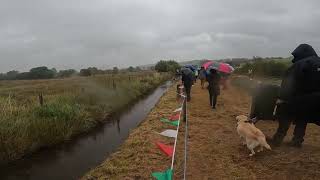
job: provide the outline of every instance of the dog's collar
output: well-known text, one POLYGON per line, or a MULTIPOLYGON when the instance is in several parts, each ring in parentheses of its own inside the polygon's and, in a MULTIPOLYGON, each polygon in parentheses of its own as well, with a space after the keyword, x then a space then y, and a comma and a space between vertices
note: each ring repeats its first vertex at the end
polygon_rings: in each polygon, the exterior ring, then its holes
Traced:
POLYGON ((255 118, 247 118, 249 119, 243 122, 247 123, 256 124, 258 121, 257 117, 253 117, 255 118))
POLYGON ((248 123, 252 124, 254 122, 250 120, 247 120, 243 122, 248 123))

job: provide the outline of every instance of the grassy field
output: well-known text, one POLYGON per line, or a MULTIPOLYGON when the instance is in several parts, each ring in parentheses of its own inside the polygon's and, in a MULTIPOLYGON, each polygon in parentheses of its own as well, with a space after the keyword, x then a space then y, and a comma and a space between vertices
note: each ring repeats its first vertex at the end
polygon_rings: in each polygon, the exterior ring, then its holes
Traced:
POLYGON ((68 140, 73 136, 85 132, 94 127, 100 122, 104 121, 108 115, 118 111, 147 93, 171 77, 169 74, 161 74, 149 72, 147 73, 138 73, 115 75, 103 75, 88 77, 77 77, 64 79, 44 80, 12 81, 0 81, 0 165, 10 161, 18 159, 27 154, 35 151, 42 147, 47 147, 68 140), (43 94, 43 105, 40 105, 39 94, 43 94))

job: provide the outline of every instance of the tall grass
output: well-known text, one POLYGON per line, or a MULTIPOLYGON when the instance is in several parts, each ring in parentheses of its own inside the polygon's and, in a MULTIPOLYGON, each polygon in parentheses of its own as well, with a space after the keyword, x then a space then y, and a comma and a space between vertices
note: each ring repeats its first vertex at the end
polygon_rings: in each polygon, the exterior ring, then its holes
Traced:
POLYGON ((156 87, 169 78, 170 74, 147 73, 149 74, 134 73, 136 74, 118 75, 103 75, 86 78, 82 77, 59 80, 16 81, 0 81, 0 163, 3 163, 20 158, 24 155, 33 152, 42 147, 51 146, 69 139, 80 133, 86 132, 95 126, 108 115, 119 110, 156 87), (38 93, 44 93, 44 105, 40 106, 38 99, 38 93))
POLYGON ((263 59, 245 63, 235 70, 236 73, 243 74, 247 74, 249 70, 252 70, 253 75, 256 77, 268 77, 277 78, 282 77, 285 72, 291 64, 291 62, 289 58, 285 58, 287 59, 263 59))
POLYGON ((245 90, 246 91, 250 94, 253 95, 255 91, 259 85, 260 83, 265 84, 269 84, 276 85, 280 86, 281 80, 276 78, 268 78, 266 77, 262 78, 250 79, 249 77, 245 76, 233 76, 231 79, 231 84, 235 86, 245 90))

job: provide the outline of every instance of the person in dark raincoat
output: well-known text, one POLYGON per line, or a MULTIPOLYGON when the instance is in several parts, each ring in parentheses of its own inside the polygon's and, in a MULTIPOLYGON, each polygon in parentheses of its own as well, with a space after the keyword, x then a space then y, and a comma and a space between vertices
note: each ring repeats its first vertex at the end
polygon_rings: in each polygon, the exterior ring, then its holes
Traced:
POLYGON ((320 120, 320 114, 319 110, 320 104, 320 59, 312 47, 307 44, 300 44, 292 53, 294 59, 292 60, 293 64, 286 72, 283 78, 280 89, 279 98, 277 101, 277 107, 275 117, 279 122, 279 126, 271 142, 276 146, 280 145, 286 135, 291 123, 295 123, 295 127, 292 140, 289 145, 296 147, 301 147, 304 137, 307 125, 307 123, 314 123, 319 124, 320 120))
POLYGON ((199 78, 201 82, 201 88, 204 89, 204 86, 206 78, 206 69, 205 71, 204 67, 201 67, 200 71, 199 72, 199 78))
POLYGON ((188 68, 184 68, 181 70, 182 80, 181 78, 182 82, 182 83, 184 86, 185 91, 187 96, 187 101, 190 101, 191 99, 191 88, 193 84, 194 80, 194 76, 192 70, 188 68))
POLYGON ((217 98, 220 93, 220 80, 221 78, 216 69, 210 69, 210 73, 207 75, 208 87, 209 95, 210 107, 211 105, 212 109, 215 109, 216 107, 217 98))

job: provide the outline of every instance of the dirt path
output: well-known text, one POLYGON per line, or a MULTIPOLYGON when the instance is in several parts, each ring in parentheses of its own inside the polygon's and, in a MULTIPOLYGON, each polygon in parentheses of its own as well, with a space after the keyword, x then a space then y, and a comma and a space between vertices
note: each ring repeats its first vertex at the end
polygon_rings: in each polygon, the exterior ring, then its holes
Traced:
MULTIPOLYGON (((249 157, 249 150, 241 144, 235 129, 236 125, 235 116, 242 114, 248 114, 250 106, 250 97, 242 90, 232 87, 227 90, 223 90, 218 100, 217 109, 214 111, 209 108, 208 95, 207 90, 201 89, 198 82, 192 89, 192 100, 188 106, 189 112, 189 146, 187 177, 192 180, 221 179, 319 179, 320 175, 320 141, 318 140, 320 136, 320 128, 314 125, 308 125, 306 139, 302 149, 291 148, 284 145, 271 151, 265 151, 261 153, 257 153, 255 157, 249 157)), ((160 101, 156 108, 151 112, 146 120, 136 129, 131 134, 126 142, 121 149, 104 162, 102 165, 93 170, 84 177, 86 179, 151 179, 151 172, 164 170, 170 166, 170 159, 165 157, 154 145, 154 141, 159 140, 173 144, 172 140, 158 135, 154 132, 159 132, 169 127, 159 121, 160 117, 169 116, 174 108, 178 106, 176 99, 174 86, 160 101)), ((177 149, 177 159, 175 165, 175 179, 182 179, 183 171, 183 147, 184 143, 183 139, 184 135, 183 131, 184 123, 182 123, 179 135, 177 149)), ((267 136, 271 136, 274 132, 277 126, 276 122, 270 121, 260 121, 257 125, 267 136)), ((292 134, 291 128, 285 141, 288 141, 292 134)))
MULTIPOLYGON (((239 138, 235 130, 236 121, 235 116, 242 114, 248 114, 250 106, 250 97, 244 92, 239 89, 231 87, 227 90, 223 91, 218 100, 217 111, 212 111, 208 105, 208 96, 206 90, 202 90, 197 83, 192 90, 193 99, 189 106, 190 132, 189 146, 190 148, 188 166, 188 175, 189 179, 319 179, 320 175, 320 141, 316 141, 320 138, 320 128, 312 124, 308 125, 306 140, 303 148, 299 149, 291 148, 284 145, 271 151, 259 153, 254 157, 248 157, 249 152, 248 149, 240 144, 239 138)), ((278 124, 272 121, 261 121, 256 125, 268 136, 272 136, 278 124)), ((292 136, 292 128, 287 136, 292 136)), ((289 137, 284 141, 289 141, 289 137)))

